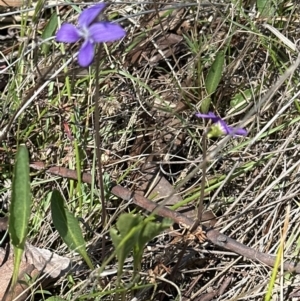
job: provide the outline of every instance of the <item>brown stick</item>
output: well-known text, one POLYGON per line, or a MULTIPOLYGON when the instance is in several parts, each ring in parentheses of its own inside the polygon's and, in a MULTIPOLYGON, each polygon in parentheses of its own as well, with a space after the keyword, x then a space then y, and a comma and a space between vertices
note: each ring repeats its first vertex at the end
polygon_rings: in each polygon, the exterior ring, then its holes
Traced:
MULTIPOLYGON (((269 266, 274 266, 275 260, 275 256, 274 256, 260 252, 249 247, 236 241, 214 229, 206 229, 203 225, 202 227, 206 234, 207 238, 211 243, 220 247, 227 250, 234 252, 252 260, 259 261, 269 266)), ((186 225, 191 228, 194 223, 194 221, 180 213, 169 209, 165 207, 159 208, 156 203, 150 201, 142 196, 136 194, 131 192, 127 189, 119 185, 117 185, 112 188, 111 192, 115 195, 123 199, 128 201, 132 199, 135 204, 151 212, 155 211, 157 215, 164 217, 170 218, 177 223, 182 223, 186 225)), ((284 263, 284 270, 292 272, 300 273, 300 265, 294 262, 290 261, 284 263)))
MULTIPOLYGON (((260 252, 236 241, 214 229, 208 229, 202 225, 202 229, 198 227, 197 231, 206 232, 207 240, 220 248, 228 250, 252 260, 261 262, 269 266, 273 267, 275 262, 276 257, 265 253, 260 252)), ((114 185, 111 190, 113 194, 126 201, 132 200, 134 204, 150 212, 156 211, 154 212, 160 216, 172 219, 174 222, 183 224, 190 228, 193 226, 194 222, 193 220, 178 212, 169 209, 165 207, 161 207, 157 204, 138 194, 130 191, 127 189, 119 185, 114 185)), ((76 180, 77 176, 76 171, 61 167, 51 167, 45 172, 76 180)), ((291 261, 287 261, 282 265, 285 271, 300 273, 300 264, 291 261)), ((84 172, 82 175, 82 181, 90 184, 92 181, 92 175, 84 172)), ((41 169, 40 162, 30 164, 31 167, 37 169, 41 169)))

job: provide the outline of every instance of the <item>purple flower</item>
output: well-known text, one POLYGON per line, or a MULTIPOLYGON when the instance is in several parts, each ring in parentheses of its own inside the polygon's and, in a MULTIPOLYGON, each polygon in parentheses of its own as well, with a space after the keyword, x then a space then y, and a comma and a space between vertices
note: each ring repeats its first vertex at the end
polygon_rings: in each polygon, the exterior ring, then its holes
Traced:
POLYGON ((83 39, 83 43, 79 51, 78 58, 78 62, 80 66, 85 67, 89 66, 92 63, 94 55, 94 46, 96 43, 111 42, 118 40, 124 37, 126 34, 125 30, 119 25, 107 21, 95 22, 97 17, 105 7, 107 5, 104 3, 100 3, 82 11, 79 17, 78 22, 78 28, 69 23, 63 24, 56 34, 56 39, 58 42, 73 43, 77 42, 78 40, 83 39))
POLYGON ((208 132, 208 137, 217 137, 222 135, 226 135, 239 136, 237 135, 245 136, 247 135, 247 131, 245 129, 241 128, 235 128, 228 126, 226 122, 220 117, 216 116, 214 113, 210 112, 208 114, 204 114, 198 113, 195 114, 196 117, 201 118, 209 119, 212 121, 213 125, 209 133, 208 132))

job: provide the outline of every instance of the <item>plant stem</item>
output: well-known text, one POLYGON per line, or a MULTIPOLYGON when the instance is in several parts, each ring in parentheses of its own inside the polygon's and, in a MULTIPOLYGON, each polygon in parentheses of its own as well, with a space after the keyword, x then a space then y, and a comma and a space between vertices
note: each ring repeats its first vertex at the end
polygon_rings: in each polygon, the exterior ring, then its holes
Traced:
MULTIPOLYGON (((101 55, 101 48, 100 45, 96 57, 95 75, 96 87, 94 98, 95 109, 94 112, 95 133, 96 155, 98 164, 97 183, 100 190, 100 195, 102 208, 101 217, 103 228, 105 228, 106 220, 106 207, 105 202, 104 185, 103 180, 102 163, 101 159, 100 138, 100 126, 99 121, 100 117, 99 106, 99 101, 100 97, 99 92, 100 87, 99 84, 100 79, 99 74, 100 70, 99 65, 101 55)), ((102 262, 105 257, 105 236, 103 236, 102 241, 102 262)))

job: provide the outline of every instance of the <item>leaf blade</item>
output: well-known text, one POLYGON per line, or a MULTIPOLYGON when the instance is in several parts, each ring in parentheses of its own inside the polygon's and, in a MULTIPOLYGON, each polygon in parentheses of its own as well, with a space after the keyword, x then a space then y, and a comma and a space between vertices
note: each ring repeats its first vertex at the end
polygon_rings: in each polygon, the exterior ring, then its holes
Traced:
POLYGON ((207 77, 205 81, 205 84, 208 95, 209 95, 215 92, 219 84, 222 77, 222 75, 225 59, 225 55, 224 51, 219 51, 221 52, 218 52, 214 61, 208 73, 207 77))
MULTIPOLYGON (((55 12, 51 15, 50 19, 44 29, 42 35, 42 39, 44 40, 50 38, 55 32, 58 25, 58 18, 56 12, 55 12)), ((42 52, 47 55, 49 52, 50 46, 51 45, 47 43, 43 43, 42 46, 42 52)))
POLYGON ((222 73, 224 65, 225 59, 225 52, 223 51, 219 51, 216 56, 214 61, 211 66, 206 78, 205 83, 206 90, 207 92, 207 96, 202 102, 201 107, 201 111, 202 113, 206 113, 209 111, 209 107, 211 102, 211 94, 213 94, 216 90, 219 84, 222 77, 222 73))
POLYGON ((12 288, 16 283, 18 278, 19 268, 23 251, 24 251, 25 243, 28 231, 28 226, 30 215, 31 206, 32 202, 30 192, 29 160, 28 150, 25 145, 20 145, 17 151, 13 177, 11 203, 9 213, 9 226, 8 228, 12 244, 14 247, 14 268, 12 280, 12 288))
POLYGON ((88 266, 92 269, 94 269, 91 259, 90 259, 86 250, 85 241, 82 234, 81 229, 77 220, 72 213, 67 210, 64 205, 64 200, 59 191, 54 190, 51 195, 51 209, 52 219, 55 227, 59 233, 63 240, 70 249, 78 252, 81 256, 86 262, 88 266))

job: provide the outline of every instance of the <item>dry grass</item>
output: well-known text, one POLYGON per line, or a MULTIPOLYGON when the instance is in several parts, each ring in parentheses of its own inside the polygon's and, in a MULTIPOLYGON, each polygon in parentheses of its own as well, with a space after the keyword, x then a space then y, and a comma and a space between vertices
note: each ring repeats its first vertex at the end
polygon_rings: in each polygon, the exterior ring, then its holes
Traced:
MULTIPOLYGON (((40 247, 49 248, 62 255, 71 256, 77 264, 71 280, 66 278, 58 281, 49 291, 68 300, 93 300, 121 298, 121 293, 116 291, 116 261, 111 263, 109 276, 103 277, 106 287, 101 289, 99 282, 76 255, 70 253, 52 226, 48 194, 56 187, 63 193, 70 209, 94 230, 92 234, 82 226, 90 254, 96 264, 101 264, 101 238, 108 235, 106 250, 108 255, 113 249, 107 232, 121 213, 141 210, 130 204, 122 203, 109 193, 109 182, 115 181, 133 191, 137 191, 154 200, 155 175, 162 177, 171 184, 164 193, 169 194, 175 191, 179 196, 173 204, 194 218, 199 201, 202 170, 193 171, 202 161, 203 122, 193 117, 205 96, 205 79, 217 52, 226 49, 226 57, 222 80, 213 96, 210 110, 224 117, 230 125, 243 123, 249 132, 247 138, 229 138, 208 140, 208 153, 211 157, 207 165, 204 207, 216 216, 215 228, 241 243, 265 253, 276 255, 285 218, 289 220, 283 258, 297 260, 299 253, 299 105, 297 95, 299 83, 299 67, 278 85, 285 71, 296 62, 297 52, 293 51, 262 25, 268 22, 293 42, 299 39, 299 5, 291 3, 279 3, 274 14, 261 16, 251 10, 254 6, 241 1, 235 3, 176 3, 165 1, 149 3, 121 3, 110 5, 106 15, 120 19, 128 34, 122 42, 104 46, 101 51, 100 108, 101 146, 106 188, 108 224, 103 228, 98 190, 92 185, 52 176, 46 173, 33 171, 32 176, 34 204, 30 238, 31 243, 40 247), (233 100, 238 97, 244 96, 244 102, 239 109, 233 106, 233 100), (145 163, 151 163, 153 174, 150 178, 145 168, 145 163), (77 207, 80 200, 83 208, 77 207)), ((122 299, 155 300, 179 299, 179 290, 183 300, 262 300, 270 282, 271 268, 209 244, 174 240, 175 231, 163 233, 149 244, 144 253, 140 280, 131 288, 132 258, 129 258, 124 268, 122 299)), ((1 183, 11 177, 14 154, 18 143, 25 142, 31 152, 31 162, 43 161, 47 167, 62 166, 75 169, 78 161, 82 172, 91 172, 95 177, 94 104, 93 96, 96 88, 94 71, 78 68, 76 61, 72 61, 55 79, 51 80, 12 127, 1 145, 1 183), (78 150, 74 144, 74 138, 78 143, 78 150)), ((38 83, 42 73, 55 63, 64 47, 67 53, 57 64, 53 72, 76 52, 77 46, 65 47, 50 41, 48 54, 42 54, 39 47, 24 54, 44 30, 44 24, 55 11, 59 14, 59 22, 73 21, 76 14, 70 6, 55 5, 50 8, 46 4, 35 10, 36 17, 28 16, 28 22, 22 22, 20 36, 1 43, 1 50, 9 63, 21 58, 15 65, 8 68, 0 81, 5 81, 1 94, 2 129, 27 95, 38 83), (12 56, 14 50, 19 50, 19 56, 12 56), (4 54, 11 45, 13 50, 4 54)), ((289 300, 289 296, 299 285, 299 276, 279 271, 272 293, 272 300, 289 300)), ((40 293, 31 300, 44 300, 40 293)))

